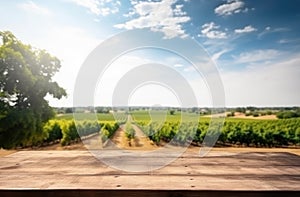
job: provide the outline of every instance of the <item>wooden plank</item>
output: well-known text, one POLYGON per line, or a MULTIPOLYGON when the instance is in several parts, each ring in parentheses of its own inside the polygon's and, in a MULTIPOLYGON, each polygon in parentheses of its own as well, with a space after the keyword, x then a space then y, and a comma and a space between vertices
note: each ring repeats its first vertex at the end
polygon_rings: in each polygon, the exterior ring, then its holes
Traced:
MULTIPOLYGON (((20 151, 0 158, 0 186, 1 192, 9 190, 20 189, 50 190, 67 189, 74 191, 79 189, 88 190, 107 190, 111 191, 120 190, 141 190, 168 191, 172 190, 203 191, 300 191, 300 157, 294 154, 281 152, 235 152, 213 151, 206 157, 201 158, 194 154, 190 153, 186 153, 175 161, 169 165, 157 170, 149 172, 135 173, 116 170, 107 166, 95 158, 87 151, 20 151)), ((159 155, 151 160, 158 160, 167 155, 159 155)))
POLYGON ((284 197, 293 196, 291 197, 299 196, 300 192, 298 191, 227 191, 229 190, 223 191, 201 190, 80 190, 73 189, 69 190, 0 190, 1 197, 7 197, 5 196, 14 197, 20 197, 24 196, 33 197, 41 197, 39 196, 48 197, 84 197, 97 197, 101 196, 124 197, 124 196, 133 197, 169 197, 221 197, 219 196, 226 197, 254 197, 252 196, 258 197, 260 196, 265 197, 279 197, 286 196, 284 197))

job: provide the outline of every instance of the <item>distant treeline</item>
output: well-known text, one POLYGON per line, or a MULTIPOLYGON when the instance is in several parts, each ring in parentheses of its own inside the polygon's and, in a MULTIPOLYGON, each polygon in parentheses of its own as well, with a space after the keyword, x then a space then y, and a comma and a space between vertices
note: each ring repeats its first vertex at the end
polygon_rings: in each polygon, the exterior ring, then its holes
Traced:
POLYGON ((74 112, 79 113, 90 112, 103 113, 107 113, 121 111, 129 112, 134 111, 160 110, 167 110, 171 113, 176 113, 185 112, 194 113, 202 115, 207 115, 227 112, 227 116, 234 116, 235 112, 244 114, 247 116, 253 116, 255 117, 269 115, 276 115, 278 119, 283 119, 300 117, 300 107, 254 107, 250 106, 246 107, 224 108, 220 108, 198 107, 187 108, 171 107, 150 107, 144 106, 122 107, 116 107, 102 106, 94 107, 88 106, 90 107, 80 107, 74 108, 68 107, 54 108, 57 114, 73 113, 74 112))

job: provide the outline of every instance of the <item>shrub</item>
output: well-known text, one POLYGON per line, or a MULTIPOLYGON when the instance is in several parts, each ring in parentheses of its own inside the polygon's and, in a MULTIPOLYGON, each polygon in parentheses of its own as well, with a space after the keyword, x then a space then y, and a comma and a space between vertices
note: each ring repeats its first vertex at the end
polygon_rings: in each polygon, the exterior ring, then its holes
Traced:
POLYGON ((62 137, 62 131, 61 127, 59 123, 59 121, 54 120, 50 120, 44 125, 43 130, 43 131, 45 134, 44 142, 50 143, 61 139, 62 137))

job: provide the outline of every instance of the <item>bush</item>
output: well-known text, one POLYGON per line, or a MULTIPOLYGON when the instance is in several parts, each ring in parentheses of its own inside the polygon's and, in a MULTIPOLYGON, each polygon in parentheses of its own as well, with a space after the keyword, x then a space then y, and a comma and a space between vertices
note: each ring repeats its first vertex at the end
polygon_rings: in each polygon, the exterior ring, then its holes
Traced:
POLYGON ((60 140, 62 137, 62 130, 60 125, 58 121, 53 120, 49 120, 45 125, 44 124, 43 131, 45 134, 44 142, 51 143, 49 142, 54 142, 60 140))
POLYGON ((260 114, 258 114, 260 113, 256 111, 252 113, 253 117, 259 117, 260 114))
POLYGON ((61 143, 63 146, 68 145, 73 141, 78 140, 79 138, 78 132, 77 131, 76 126, 74 121, 64 121, 62 128, 63 137, 62 138, 61 143))
POLYGON ((276 114, 277 118, 282 119, 286 119, 300 117, 300 113, 299 113, 292 111, 283 111, 279 112, 276 114))
POLYGON ((110 121, 108 122, 104 122, 100 123, 101 127, 101 130, 100 135, 103 142, 105 141, 112 136, 119 127, 119 126, 116 122, 112 122, 110 121))
POLYGON ((51 143, 49 142, 59 141, 60 139, 62 146, 68 145, 73 142, 79 141, 81 137, 85 137, 91 135, 91 134, 100 133, 102 139, 105 140, 111 137, 114 133, 119 127, 119 126, 116 122, 112 121, 99 122, 91 121, 82 121, 76 122, 76 126, 74 121, 70 120, 49 120, 45 125, 43 129, 44 136, 44 142, 51 143))
POLYGON ((127 122, 125 126, 125 134, 129 141, 130 141, 130 140, 135 138, 135 131, 130 122, 127 122))

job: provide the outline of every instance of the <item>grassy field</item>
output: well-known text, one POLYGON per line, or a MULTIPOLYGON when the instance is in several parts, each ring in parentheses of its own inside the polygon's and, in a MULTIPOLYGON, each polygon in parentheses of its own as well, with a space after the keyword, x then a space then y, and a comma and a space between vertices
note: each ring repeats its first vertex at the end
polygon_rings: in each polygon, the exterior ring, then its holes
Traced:
POLYGON ((219 133, 218 144, 231 145, 258 147, 276 147, 299 146, 300 142, 300 118, 282 119, 263 119, 259 118, 255 119, 251 117, 247 118, 243 117, 225 117, 223 126, 214 125, 210 126, 211 117, 207 116, 200 116, 195 113, 182 112, 184 113, 177 112, 173 115, 167 114, 163 116, 158 112, 151 112, 151 116, 147 111, 135 111, 131 113, 135 124, 139 125, 142 129, 150 138, 154 142, 159 143, 162 141, 174 141, 178 144, 184 144, 187 140, 193 136, 193 141, 198 144, 201 144, 206 136, 214 135, 214 133, 219 133), (160 117, 159 116, 165 117, 165 121, 154 121, 160 117), (187 120, 181 121, 181 117, 187 117, 187 120))
MULTIPOLYGON (((176 122, 181 121, 182 116, 183 117, 188 121, 193 121, 204 120, 206 121, 211 119, 210 115, 203 116, 199 116, 199 114, 187 112, 177 112, 173 115, 170 114, 165 111, 150 111, 140 110, 138 111, 132 111, 129 113, 135 121, 141 121, 150 122, 152 117, 153 121, 162 119, 169 122, 176 122)), ((108 113, 97 113, 96 115, 99 121, 114 121, 117 119, 123 119, 127 118, 127 114, 123 112, 119 113, 114 113, 116 114, 108 113)), ((260 121, 279 120, 275 118, 264 118, 260 117, 254 118, 251 116, 247 116, 239 117, 241 116, 236 116, 234 117, 225 117, 225 120, 230 121, 260 121)), ((96 117, 94 113, 76 113, 76 117, 80 120, 92 120, 96 117)), ((55 118, 55 119, 60 120, 71 120, 75 119, 73 113, 68 113, 66 114, 58 114, 55 118)), ((221 115, 218 115, 214 117, 217 117, 221 115)))
MULTIPOLYGON (((218 125, 215 124, 211 126, 211 117, 203 116, 199 116, 199 114, 186 112, 180 112, 176 111, 173 115, 164 111, 144 111, 138 110, 127 113, 115 113, 116 119, 113 114, 109 113, 105 114, 97 114, 98 122, 109 121, 111 125, 115 122, 122 124, 126 121, 128 114, 133 118, 129 119, 142 130, 151 140, 157 144, 160 144, 163 140, 164 142, 173 141, 177 144, 183 144, 192 138, 194 143, 202 144, 206 135, 214 135, 214 133, 219 133, 218 143, 225 145, 234 145, 250 147, 276 147, 299 146, 300 142, 300 118, 282 119, 261 119, 229 117, 224 118, 224 125, 218 125), (184 116, 185 120, 181 120, 184 116), (120 122, 120 119, 125 120, 120 122)), ((77 115, 82 121, 93 120, 95 115, 91 113, 82 113, 77 115)), ((64 114, 56 117, 56 119, 63 120, 72 120, 73 116, 72 114, 64 114)), ((84 123, 83 126, 88 128, 95 123, 84 123)), ((108 127, 110 131, 108 136, 112 135, 116 128, 112 129, 108 127)), ((94 124, 93 128, 97 132, 97 127, 94 124)))
MULTIPOLYGON (((170 113, 166 113, 163 111, 153 111, 149 112, 140 110, 142 111, 134 111, 130 112, 130 114, 134 120, 138 121, 142 121, 151 122, 151 116, 153 120, 157 120, 164 119, 167 121, 180 121, 182 117, 184 117, 189 121, 197 121, 200 117, 198 114, 194 113, 182 112, 183 113, 178 112, 173 115, 168 114, 170 113)), ((126 118, 126 114, 122 112, 123 113, 114 113, 116 114, 108 113, 97 113, 96 115, 99 121, 114 121, 117 119, 122 119, 126 118)), ((96 117, 94 113, 76 113, 76 118, 80 120, 92 120, 96 117)), ((68 113, 66 114, 58 114, 55 118, 55 119, 60 120, 71 120, 75 119, 73 113, 68 113)), ((202 120, 203 119, 208 120, 211 118, 207 117, 201 117, 202 120)))
MULTIPOLYGON (((222 114, 208 115, 200 115, 195 113, 185 112, 176 112, 173 116, 169 113, 165 113, 164 111, 152 111, 150 112, 141 110, 139 111, 133 111, 130 113, 134 121, 139 122, 146 122, 150 123, 152 117, 152 121, 163 119, 167 122, 180 122, 182 117, 184 117, 185 118, 183 122, 190 121, 192 122, 197 121, 209 121, 213 118, 216 118, 221 117, 222 114)), ((279 121, 279 119, 275 118, 271 118, 268 116, 267 118, 263 118, 264 116, 259 117, 245 116, 236 116, 232 117, 225 117, 224 120, 226 122, 254 122, 275 121, 279 121)))
MULTIPOLYGON (((125 113, 120 113, 113 115, 115 114, 109 113, 96 113, 98 114, 90 113, 76 113, 76 118, 79 120, 94 120, 96 114, 98 120, 101 121, 115 121, 115 119, 124 119, 128 116, 125 115, 125 113)), ((59 114, 54 118, 57 120, 73 120, 74 118, 74 117, 73 113, 69 113, 65 114, 59 114)))
MULTIPOLYGON (((150 122, 152 117, 152 121, 159 120, 159 121, 164 120, 168 122, 176 122, 180 121, 184 118, 185 121, 198 121, 200 117, 199 115, 195 113, 183 112, 177 112, 172 115, 169 113, 165 111, 145 111, 139 110, 141 111, 134 111, 130 112, 131 116, 132 116, 133 120, 138 122, 141 121, 150 122)), ((203 118, 206 119, 211 119, 209 118, 203 118)))

